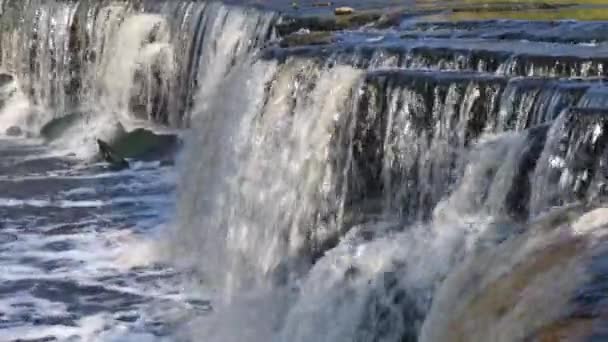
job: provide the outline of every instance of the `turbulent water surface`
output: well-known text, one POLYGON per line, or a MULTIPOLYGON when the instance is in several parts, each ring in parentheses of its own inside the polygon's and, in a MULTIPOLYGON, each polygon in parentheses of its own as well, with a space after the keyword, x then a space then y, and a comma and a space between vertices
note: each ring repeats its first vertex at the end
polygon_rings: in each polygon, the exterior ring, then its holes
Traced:
POLYGON ((608 21, 542 20, 569 17, 601 19, 607 6, 589 0, 572 3, 443 1, 419 1, 397 6, 386 1, 356 1, 351 3, 157 0, 0 0, 0 341, 207 341, 228 342, 587 341, 608 341, 608 211, 605 207, 608 183, 608 21), (346 4, 358 7, 353 15, 335 18, 332 7, 346 4))

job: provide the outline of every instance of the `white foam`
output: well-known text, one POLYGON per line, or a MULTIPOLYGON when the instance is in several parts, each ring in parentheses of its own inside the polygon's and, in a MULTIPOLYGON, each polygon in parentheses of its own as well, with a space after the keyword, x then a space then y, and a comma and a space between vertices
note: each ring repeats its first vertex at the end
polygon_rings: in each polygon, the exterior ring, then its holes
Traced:
MULTIPOLYGON (((70 317, 73 313, 68 312, 66 304, 37 298, 28 293, 27 287, 9 297, 0 299, 0 311, 16 320, 16 324, 2 331, 2 338, 17 339, 34 339, 52 336, 60 340, 66 340, 77 337, 83 341, 130 341, 134 339, 148 341, 168 341, 173 339, 158 337, 149 332, 149 324, 156 322, 171 324, 178 324, 191 316, 194 309, 187 302, 186 292, 176 293, 176 281, 169 277, 173 272, 169 269, 158 269, 140 270, 157 262, 155 250, 156 242, 148 237, 135 234, 129 230, 110 230, 100 233, 93 224, 90 228, 82 228, 79 234, 72 234, 43 236, 36 233, 24 233, 19 235, 19 240, 3 245, 3 280, 8 282, 35 279, 42 284, 46 281, 75 281, 81 286, 98 286, 109 291, 142 297, 145 301, 139 309, 129 314, 139 317, 135 322, 125 323, 119 320, 122 315, 129 315, 128 312, 117 313, 105 312, 79 317, 76 327, 57 324, 49 325, 37 325, 36 329, 21 320, 19 313, 26 309, 30 315, 46 317, 70 317), (54 261, 69 261, 68 266, 55 269, 51 272, 38 268, 39 264, 54 261), (71 246, 66 250, 46 250, 42 247, 55 242, 61 242, 71 246), (124 281, 113 285, 98 279, 120 277, 124 281), (31 266, 22 265, 22 260, 40 260, 31 266), (128 276, 135 267, 139 268, 135 276, 128 276), (152 279, 148 281, 137 280, 139 276, 152 279), (20 308, 19 303, 29 303, 27 307, 20 308)), ((49 228, 41 227, 43 231, 49 228)))
POLYGON ((605 236, 608 232, 608 208, 598 208, 582 216, 576 221, 573 223, 571 228, 573 233, 576 235, 592 235, 598 237, 605 236))
POLYGON ((64 200, 59 200, 55 201, 51 200, 33 199, 0 198, 0 206, 9 207, 25 207, 27 206, 41 208, 47 207, 68 208, 92 208, 101 207, 109 203, 99 200, 84 200, 80 201, 64 200))
POLYGON ((14 81, 0 88, 0 97, 6 101, 0 111, 0 135, 4 135, 7 129, 14 126, 19 127, 24 132, 37 134, 46 119, 44 113, 39 113, 34 109, 26 95, 20 89, 18 82, 14 81))

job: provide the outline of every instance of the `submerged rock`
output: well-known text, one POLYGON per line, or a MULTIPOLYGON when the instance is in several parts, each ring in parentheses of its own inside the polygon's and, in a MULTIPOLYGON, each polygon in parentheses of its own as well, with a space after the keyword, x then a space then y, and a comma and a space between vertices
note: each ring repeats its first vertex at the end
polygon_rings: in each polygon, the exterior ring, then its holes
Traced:
MULTIPOLYGON (((95 137, 102 159, 113 164, 117 163, 124 164, 121 159, 154 160, 173 160, 173 155, 179 144, 178 136, 170 134, 157 134, 148 129, 140 128, 127 132, 120 122, 116 122, 98 129, 90 134, 90 138, 95 137)), ((52 120, 42 127, 39 134, 48 143, 71 136, 77 130, 84 129, 89 126, 94 126, 95 122, 88 124, 88 120, 95 120, 94 116, 85 113, 75 112, 52 120)))
POLYGON ((117 138, 107 141, 97 139, 101 159, 109 163, 112 169, 123 169, 129 167, 128 159, 147 161, 160 160, 162 165, 167 165, 172 163, 173 157, 179 145, 179 140, 176 135, 166 134, 157 134, 145 128, 139 128, 132 131, 121 134, 117 138))
POLYGON ((168 134, 157 134, 145 128, 139 128, 124 134, 111 142, 111 147, 116 153, 124 158, 130 158, 140 160, 164 160, 171 159, 179 144, 179 140, 176 135, 168 134))
POLYGON ((16 126, 12 126, 8 128, 5 133, 8 136, 13 136, 11 137, 21 136, 23 133, 22 129, 20 127, 16 126))
POLYGON ((330 44, 334 42, 333 36, 330 32, 322 31, 320 32, 296 33, 284 37, 280 44, 282 48, 283 47, 288 47, 308 45, 321 45, 330 44))
POLYGON ((102 140, 97 139, 97 143, 99 148, 100 155, 103 160, 109 163, 112 169, 121 169, 128 168, 129 164, 126 160, 113 150, 111 146, 107 143, 102 140))
POLYGON ((298 31, 304 28, 314 31, 336 31, 345 29, 361 27, 361 26, 374 23, 384 15, 386 11, 372 10, 367 11, 347 13, 341 15, 319 16, 298 16, 286 17, 284 21, 276 26, 277 31, 282 37, 298 31))
POLYGON ((45 139, 47 142, 55 140, 63 135, 68 129, 81 120, 86 119, 87 115, 81 112, 75 112, 52 120, 47 123, 41 128, 40 133, 41 137, 45 139))

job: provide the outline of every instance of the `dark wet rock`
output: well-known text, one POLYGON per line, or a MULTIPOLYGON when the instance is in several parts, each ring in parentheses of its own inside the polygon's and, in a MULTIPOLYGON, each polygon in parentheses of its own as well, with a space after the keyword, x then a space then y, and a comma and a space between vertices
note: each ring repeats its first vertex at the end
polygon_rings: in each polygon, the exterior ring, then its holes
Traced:
POLYGON ((316 16, 286 17, 283 22, 277 25, 276 29, 281 36, 285 36, 295 32, 301 29, 308 29, 312 31, 335 31, 352 28, 360 27, 367 24, 371 24, 380 19, 385 11, 372 10, 348 14, 335 16, 322 15, 316 16))
POLYGON ((54 119, 45 124, 41 129, 40 133, 41 137, 48 141, 52 141, 57 139, 63 135, 67 130, 77 123, 87 119, 88 115, 84 113, 78 112, 74 112, 54 119))
MULTIPOLYGON (((52 142, 65 136, 71 130, 77 128, 87 129, 87 125, 89 121, 94 120, 94 113, 74 112, 53 119, 45 124, 40 131, 40 136, 45 139, 46 142, 52 142), (79 124, 82 127, 78 127, 79 124)), ((123 125, 119 122, 115 120, 108 128, 104 129, 104 139, 110 142, 127 133, 123 125)))
POLYGON ((333 43, 334 39, 332 33, 323 31, 321 32, 311 32, 301 33, 297 32, 289 35, 283 38, 280 43, 280 47, 289 47, 307 45, 324 45, 333 43))
POLYGON ((16 136, 21 136, 23 133, 22 129, 20 127, 16 126, 12 126, 8 128, 5 133, 7 136, 18 137, 16 136))
POLYGON ((0 73, 0 88, 4 87, 5 86, 14 81, 14 79, 12 75, 8 74, 0 73))
POLYGON ((115 140, 111 142, 111 148, 115 153, 123 158, 127 158, 141 160, 171 160, 180 143, 178 136, 171 134, 158 134, 144 128, 138 128, 121 136, 115 140))
POLYGON ((108 163, 112 169, 117 170, 123 169, 129 167, 129 163, 118 153, 106 142, 97 138, 97 143, 99 148, 99 152, 102 159, 108 163))
POLYGON ((131 323, 135 322, 141 317, 136 313, 120 313, 122 314, 118 314, 118 315, 115 319, 122 322, 131 323))

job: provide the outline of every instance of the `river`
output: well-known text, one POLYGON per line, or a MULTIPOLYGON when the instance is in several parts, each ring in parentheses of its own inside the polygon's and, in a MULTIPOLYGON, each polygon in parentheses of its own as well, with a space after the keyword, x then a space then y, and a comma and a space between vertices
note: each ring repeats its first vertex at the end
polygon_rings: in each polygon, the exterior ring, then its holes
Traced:
POLYGON ((423 1, 394 4, 387 1, 325 2, 141 0, 0 0, 0 341, 132 341, 289 342, 608 341, 607 309, 608 267, 608 101, 608 15, 602 2, 535 2, 423 1), (347 4, 356 8, 352 15, 333 16, 333 8, 347 4))

